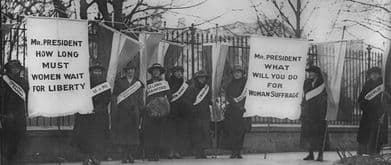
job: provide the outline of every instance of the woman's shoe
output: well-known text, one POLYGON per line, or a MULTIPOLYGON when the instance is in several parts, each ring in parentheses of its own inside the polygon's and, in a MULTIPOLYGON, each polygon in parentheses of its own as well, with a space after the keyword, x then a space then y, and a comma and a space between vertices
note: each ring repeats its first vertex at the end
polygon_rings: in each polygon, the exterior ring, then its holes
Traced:
POLYGON ((317 159, 315 160, 318 161, 323 161, 323 154, 319 154, 317 159))
POLYGON ((92 159, 88 158, 84 160, 82 164, 83 165, 93 165, 93 163, 92 159))
POLYGON ((236 158, 236 153, 232 153, 229 158, 232 159, 236 158))
POLYGON ((175 157, 174 153, 170 153, 167 157, 169 159, 174 159, 175 157))
POLYGON ((314 160, 314 156, 310 154, 303 159, 304 160, 314 160))
POLYGON ((129 154, 127 161, 128 159, 128 163, 134 163, 135 162, 134 158, 130 155, 129 154))
POLYGON ((129 160, 127 159, 122 159, 121 162, 122 163, 124 164, 129 163, 129 160))
POLYGON ((238 159, 242 159, 243 158, 241 154, 237 154, 236 157, 238 159))
POLYGON ((175 153, 174 156, 175 159, 182 159, 181 155, 179 153, 175 153))

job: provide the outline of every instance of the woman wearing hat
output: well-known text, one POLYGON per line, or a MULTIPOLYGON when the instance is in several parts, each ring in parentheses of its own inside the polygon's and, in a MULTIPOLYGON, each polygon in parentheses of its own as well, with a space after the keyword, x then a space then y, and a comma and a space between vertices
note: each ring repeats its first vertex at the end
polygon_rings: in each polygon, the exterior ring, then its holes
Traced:
POLYGON ((323 80, 320 68, 315 66, 312 66, 305 70, 308 72, 308 79, 305 80, 304 85, 304 93, 305 95, 303 99, 302 106, 301 119, 302 123, 301 132, 301 146, 308 150, 309 154, 303 160, 314 160, 314 151, 318 151, 317 161, 323 161, 323 144, 325 135, 326 123, 325 119, 327 108, 327 93, 326 93, 324 80, 323 80))
POLYGON ((365 83, 361 92, 359 96, 358 101, 360 108, 363 112, 360 122, 357 140, 359 144, 359 148, 358 155, 366 154, 370 155, 379 154, 380 150, 380 146, 387 143, 388 135, 387 131, 388 119, 385 106, 382 101, 382 94, 384 90, 383 88, 384 86, 381 74, 381 68, 375 67, 368 70, 367 73, 368 79, 365 83))
POLYGON ((159 63, 155 63, 148 69, 148 73, 153 77, 149 80, 147 82, 146 112, 144 114, 144 145, 147 156, 149 161, 158 161, 160 156, 161 142, 161 137, 163 130, 163 125, 165 125, 165 119, 168 114, 170 110, 169 100, 170 96, 170 90, 168 82, 162 79, 162 74, 165 74, 165 70, 159 63))
POLYGON ((210 145, 211 141, 209 134, 210 122, 210 106, 212 105, 211 98, 211 92, 207 83, 208 79, 208 74, 203 69, 195 74, 194 79, 194 83, 190 86, 186 92, 183 100, 186 105, 191 112, 189 117, 190 129, 190 136, 191 144, 195 152, 197 159, 203 159, 207 158, 205 151, 210 145))
POLYGON ((172 73, 168 80, 169 85, 172 92, 172 97, 170 101, 171 109, 170 113, 167 118, 165 129, 165 134, 164 138, 165 138, 166 144, 165 148, 169 150, 168 158, 171 159, 175 158, 180 160, 181 156, 180 152, 187 148, 187 143, 188 121, 188 112, 183 101, 183 96, 187 89, 188 89, 189 85, 184 79, 183 75, 184 69, 180 66, 176 66, 172 68, 172 73))
MULTIPOLYGON (((93 105, 94 109, 92 114, 81 114, 77 113, 75 116, 74 137, 74 144, 86 155, 86 159, 84 160, 83 164, 88 165, 93 165, 100 164, 99 160, 103 159, 103 154, 105 150, 109 143, 109 124, 108 105, 111 100, 111 92, 110 88, 101 88, 102 89, 99 93, 94 93, 93 100, 93 105)), ((104 74, 105 68, 98 63, 96 63, 89 68, 90 74, 91 88, 96 89, 103 85, 107 84, 104 74)))
POLYGON ((2 129, 2 134, 5 135, 1 137, 1 164, 14 164, 17 159, 16 157, 17 153, 18 146, 26 130, 26 118, 27 114, 26 103, 26 99, 28 88, 27 81, 22 78, 20 74, 23 68, 18 60, 11 60, 5 65, 6 73, 0 79, 0 102, 1 108, 0 114, 0 118, 2 129), (19 94, 24 92, 24 96, 19 94))
POLYGON ((245 121, 243 117, 243 113, 245 112, 244 106, 245 100, 245 88, 246 80, 244 76, 245 72, 243 68, 239 65, 235 65, 232 72, 233 79, 228 85, 225 90, 227 99, 229 103, 226 111, 224 115, 225 118, 224 123, 224 127, 228 135, 228 147, 232 152, 230 158, 236 158, 240 159, 242 158, 241 154, 241 150, 243 145, 244 137, 246 129, 245 128, 245 121))
POLYGON ((141 112, 144 107, 143 104, 143 90, 144 86, 135 76, 135 67, 129 63, 123 70, 124 76, 116 80, 115 85, 113 92, 113 104, 115 108, 111 112, 113 142, 120 150, 122 154, 122 163, 134 163, 133 152, 134 154, 135 150, 140 143, 139 135, 140 117, 141 112))

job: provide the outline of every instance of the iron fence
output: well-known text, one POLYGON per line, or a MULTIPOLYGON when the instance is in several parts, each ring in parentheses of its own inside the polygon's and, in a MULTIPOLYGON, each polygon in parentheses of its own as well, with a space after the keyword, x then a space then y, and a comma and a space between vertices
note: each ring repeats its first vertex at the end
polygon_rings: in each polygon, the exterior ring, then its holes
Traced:
MULTIPOLYGON (((165 40, 182 44, 185 46, 182 52, 176 52, 180 54, 179 59, 173 64, 178 64, 183 66, 185 71, 185 77, 190 79, 194 73, 199 70, 204 69, 210 72, 211 68, 211 54, 204 45, 210 43, 224 43, 229 45, 228 54, 226 62, 226 66, 231 66, 238 64, 248 68, 248 61, 250 45, 249 44, 249 36, 220 36, 199 31, 193 27, 188 29, 166 29, 162 31, 165 35, 165 40)), ((361 113, 356 102, 359 93, 366 78, 365 72, 369 67, 378 66, 382 66, 383 53, 372 50, 369 48, 365 50, 347 50, 346 55, 341 87, 341 97, 340 106, 343 110, 341 116, 343 116, 340 121, 330 121, 330 124, 339 125, 358 125, 359 118, 361 113)), ((21 60, 23 65, 25 64, 26 50, 26 44, 27 42, 25 34, 26 30, 23 24, 22 26, 12 27, 10 31, 6 35, 5 40, 1 41, 2 45, 1 58, 1 66, 4 66, 5 61, 13 59, 17 59, 21 60)), ((27 125, 31 127, 39 127, 43 128, 48 127, 73 126, 74 116, 67 116, 52 118, 43 117, 27 118, 27 125)), ((252 122, 260 124, 300 124, 299 120, 280 119, 274 118, 254 117, 252 122)), ((97 49, 97 31, 93 22, 89 28, 89 42, 91 59, 96 58, 98 54, 97 49)), ((308 54, 309 59, 308 62, 309 65, 319 65, 319 57, 316 45, 312 45, 309 49, 308 54)), ((223 86, 230 79, 230 77, 224 77, 223 86)))

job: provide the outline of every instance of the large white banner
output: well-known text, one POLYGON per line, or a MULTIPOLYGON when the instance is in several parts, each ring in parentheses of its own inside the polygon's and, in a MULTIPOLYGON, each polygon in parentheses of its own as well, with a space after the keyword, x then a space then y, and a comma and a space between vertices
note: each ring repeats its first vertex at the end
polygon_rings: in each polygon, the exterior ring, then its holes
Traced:
POLYGON ((74 114, 78 112, 83 114, 92 112, 93 108, 90 89, 88 38, 88 26, 87 21, 63 19, 31 17, 27 19, 27 57, 28 79, 30 89, 28 95, 28 108, 30 116, 46 116, 50 117, 74 114))
POLYGON ((308 43, 306 40, 292 39, 278 38, 250 37, 250 44, 249 67, 248 75, 247 86, 248 91, 245 105, 246 111, 244 115, 245 117, 254 116, 258 116, 282 118, 298 119, 300 115, 301 104, 303 92, 303 85, 305 78, 305 70, 308 47, 308 43))

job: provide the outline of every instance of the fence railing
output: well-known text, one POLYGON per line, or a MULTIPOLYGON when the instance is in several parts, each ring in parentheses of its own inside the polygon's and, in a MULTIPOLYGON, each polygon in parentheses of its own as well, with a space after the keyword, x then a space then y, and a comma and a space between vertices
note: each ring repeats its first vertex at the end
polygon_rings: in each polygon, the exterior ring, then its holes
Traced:
MULTIPOLYGON (((185 77, 191 78, 193 74, 199 70, 204 69, 210 71, 211 69, 207 62, 211 54, 205 51, 204 45, 208 43, 214 43, 218 42, 228 44, 229 48, 226 64, 230 66, 238 64, 248 68, 248 59, 250 46, 248 42, 250 36, 221 36, 210 34, 194 29, 188 30, 164 30, 165 40, 178 43, 186 46, 176 64, 182 65, 185 70, 185 77)), ((359 120, 361 113, 356 102, 359 93, 366 78, 365 72, 370 67, 382 65, 382 58, 383 54, 369 49, 364 50, 348 50, 346 53, 344 70, 342 79, 341 92, 341 100, 340 102, 342 121, 330 121, 330 124, 339 125, 358 125, 359 120)), ((12 28, 6 36, 5 40, 1 41, 2 45, 1 58, 1 66, 4 66, 4 62, 13 59, 17 59, 21 60, 23 65, 25 64, 26 50, 26 41, 25 31, 27 30, 23 27, 12 28)), ((74 117, 73 115, 61 117, 51 118, 42 117, 28 118, 27 125, 35 127, 73 126, 74 117)), ((297 120, 258 117, 253 117, 253 123, 265 124, 269 123, 274 124, 297 124, 301 123, 297 120)), ((90 33, 89 37, 90 53, 91 58, 96 58, 97 54, 97 40, 95 27, 90 25, 90 33)), ((316 45, 312 45, 309 49, 308 54, 308 64, 313 65, 319 65, 319 58, 316 45)))

